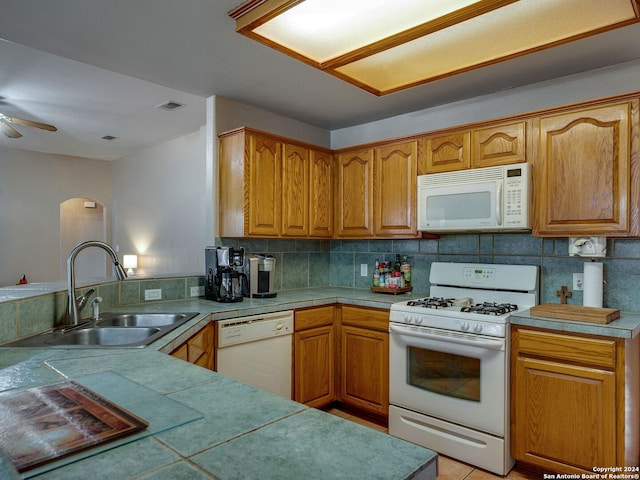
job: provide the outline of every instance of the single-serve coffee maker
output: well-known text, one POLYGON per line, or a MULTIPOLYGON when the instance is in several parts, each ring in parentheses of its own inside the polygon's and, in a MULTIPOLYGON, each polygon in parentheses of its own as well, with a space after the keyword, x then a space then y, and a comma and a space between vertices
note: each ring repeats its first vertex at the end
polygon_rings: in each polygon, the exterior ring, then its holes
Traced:
POLYGON ((275 271, 276 259, 271 255, 260 253, 255 253, 246 255, 243 269, 247 277, 249 288, 249 292, 247 296, 254 298, 275 298, 277 294, 274 287, 275 279, 275 271))
POLYGON ((206 278, 205 281, 205 298, 225 303, 236 302, 241 302, 248 293, 249 289, 248 285, 247 276, 243 271, 245 261, 244 248, 235 249, 232 247, 205 247, 206 278))

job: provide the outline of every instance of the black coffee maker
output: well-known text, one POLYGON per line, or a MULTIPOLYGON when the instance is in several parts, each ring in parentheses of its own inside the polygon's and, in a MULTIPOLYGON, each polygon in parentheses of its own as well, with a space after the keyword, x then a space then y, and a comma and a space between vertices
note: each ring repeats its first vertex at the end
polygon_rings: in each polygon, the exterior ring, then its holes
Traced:
POLYGON ((206 274, 205 289, 205 298, 224 303, 241 302, 245 293, 248 289, 247 275, 241 272, 244 264, 244 248, 235 249, 232 247, 205 247, 206 274))

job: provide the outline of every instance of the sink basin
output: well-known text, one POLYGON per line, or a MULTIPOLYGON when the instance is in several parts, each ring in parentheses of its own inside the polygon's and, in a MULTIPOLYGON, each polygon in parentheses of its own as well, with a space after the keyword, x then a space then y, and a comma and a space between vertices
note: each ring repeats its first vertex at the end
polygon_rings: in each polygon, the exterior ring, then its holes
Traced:
POLYGON ((162 327, 175 324, 185 319, 190 314, 182 313, 104 313, 96 326, 101 327, 109 326, 118 327, 162 327))
POLYGON ((74 330, 60 336, 60 338, 46 342, 52 345, 72 345, 95 346, 123 346, 144 344, 149 338, 161 331, 161 328, 135 327, 115 327, 111 328, 89 327, 74 330))
POLYGON ((105 312, 97 322, 92 322, 63 331, 53 330, 5 344, 0 347, 21 348, 132 348, 145 347, 198 315, 198 312, 186 312, 174 313, 154 312, 150 313, 140 312, 105 312))

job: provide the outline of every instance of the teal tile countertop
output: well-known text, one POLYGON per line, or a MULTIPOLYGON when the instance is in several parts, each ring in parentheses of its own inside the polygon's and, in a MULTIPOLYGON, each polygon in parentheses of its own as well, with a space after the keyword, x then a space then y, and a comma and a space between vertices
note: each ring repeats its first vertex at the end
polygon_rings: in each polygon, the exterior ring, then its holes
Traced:
POLYGON ((518 325, 523 325, 556 330, 564 332, 581 333, 611 337, 620 338, 633 338, 640 333, 640 314, 636 313, 622 312, 620 318, 613 321, 607 324, 594 323, 535 316, 531 315, 530 311, 528 310, 512 315, 510 318, 511 324, 518 325))
MULTIPOLYGON (((388 308, 391 303, 412 297, 405 295, 372 294, 366 290, 330 288, 280 292, 275 299, 248 300, 230 305, 199 299, 158 302, 112 309, 123 311, 197 311, 201 314, 148 347, 140 349, 18 349, 0 348, 0 393, 75 380, 150 422, 150 429, 26 473, 24 477, 65 480, 74 478, 111 479, 135 478, 144 479, 297 479, 435 479, 437 472, 435 452, 308 407, 182 361, 166 354, 210 320, 341 302, 347 304, 388 308)), ((0 477, 9 478, 11 466, 0 460, 0 477)))

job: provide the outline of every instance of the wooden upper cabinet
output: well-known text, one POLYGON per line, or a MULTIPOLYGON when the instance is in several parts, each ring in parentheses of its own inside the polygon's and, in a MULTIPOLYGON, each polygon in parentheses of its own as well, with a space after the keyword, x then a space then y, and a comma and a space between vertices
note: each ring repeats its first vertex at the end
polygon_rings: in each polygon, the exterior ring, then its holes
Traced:
POLYGON ((338 154, 336 164, 336 204, 335 208, 336 220, 336 235, 340 237, 372 237, 374 233, 373 224, 373 148, 338 154))
POLYGON ((418 142, 414 141, 396 143, 375 148, 374 172, 375 184, 374 192, 375 230, 375 235, 380 237, 401 236, 414 236, 418 234, 416 213, 417 199, 417 168, 418 142))
POLYGON ((281 197, 281 142, 275 139, 243 128, 220 135, 219 177, 219 236, 224 237, 265 236, 270 237, 279 236, 281 221, 280 211, 281 197))
POLYGON ((281 208, 280 199, 281 177, 281 152, 282 144, 276 140, 265 136, 250 134, 249 139, 249 160, 248 164, 249 194, 245 199, 248 203, 244 208, 250 213, 245 220, 248 224, 246 230, 249 235, 268 236, 278 236, 280 232, 280 216, 281 208))
POLYGON ((309 150, 296 145, 284 144, 283 149, 282 172, 282 236, 307 237, 309 230, 309 150))
POLYGON ((465 131, 430 137, 425 138, 425 165, 426 171, 420 173, 435 173, 467 169, 470 168, 470 132, 465 131))
POLYGON ((333 237, 333 155, 331 151, 246 128, 240 128, 220 135, 219 178, 219 237, 333 237))
POLYGON ((535 161, 537 198, 535 220, 533 234, 538 236, 608 235, 631 234, 631 217, 637 214, 637 200, 631 205, 631 188, 638 188, 632 182, 632 174, 637 177, 638 148, 636 139, 632 148, 633 128, 637 130, 638 100, 571 111, 540 117, 538 153, 535 161))
POLYGON ((513 123, 496 125, 472 130, 472 155, 471 162, 472 168, 479 168, 524 162, 527 162, 526 151, 526 121, 520 121, 513 123))
POLYGON ((247 135, 243 132, 230 132, 221 136, 220 140, 219 167, 219 195, 218 199, 219 205, 218 209, 219 233, 220 237, 241 237, 245 235, 245 205, 244 198, 246 173, 245 168, 246 162, 245 155, 248 155, 248 144, 247 135))
POLYGON ((309 193, 309 236, 331 238, 333 235, 333 211, 334 207, 333 184, 333 155, 329 153, 311 150, 309 166, 310 170, 309 193))

